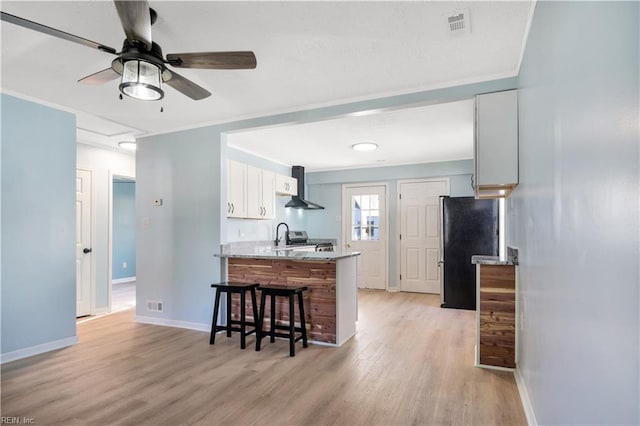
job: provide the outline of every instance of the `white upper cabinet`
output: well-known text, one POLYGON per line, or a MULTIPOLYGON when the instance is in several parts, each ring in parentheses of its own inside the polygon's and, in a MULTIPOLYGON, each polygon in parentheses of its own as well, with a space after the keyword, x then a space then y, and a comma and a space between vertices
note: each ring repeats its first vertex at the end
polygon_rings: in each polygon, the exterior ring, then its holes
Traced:
POLYGON ((247 165, 236 161, 228 160, 228 173, 227 186, 228 190, 227 213, 227 217, 245 218, 247 214, 247 192, 247 165))
POLYGON ((278 174, 275 181, 276 189, 276 194, 281 195, 288 195, 292 196, 297 195, 297 179, 295 178, 278 174))
POLYGON ((275 194, 276 176, 275 172, 268 171, 266 170, 262 170, 262 195, 263 219, 275 219, 275 194))
POLYGON ((252 166, 247 166, 247 218, 256 219, 271 219, 275 218, 275 173, 252 166))
POLYGON ((227 217, 234 218, 269 219, 275 219, 275 186, 276 177, 275 173, 267 170, 237 162, 232 160, 228 160, 228 173, 227 182, 228 188, 227 217))
POLYGON ((485 94, 476 96, 476 128, 474 144, 474 189, 476 198, 503 198, 508 196, 518 183, 518 107, 517 90, 509 90, 505 91, 485 94))

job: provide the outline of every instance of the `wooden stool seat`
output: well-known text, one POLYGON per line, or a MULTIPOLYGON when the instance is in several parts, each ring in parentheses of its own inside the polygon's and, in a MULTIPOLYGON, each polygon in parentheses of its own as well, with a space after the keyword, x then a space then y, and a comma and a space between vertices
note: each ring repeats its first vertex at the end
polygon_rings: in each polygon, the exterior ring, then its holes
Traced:
POLYGON ((295 356, 295 342, 302 340, 304 348, 308 347, 307 338, 303 299, 303 292, 307 290, 307 286, 291 287, 279 285, 260 285, 257 289, 261 291, 261 299, 259 319, 257 327, 256 344, 256 351, 260 351, 261 339, 269 335, 271 343, 275 342, 275 337, 281 337, 288 338, 290 343, 290 357, 295 356), (289 325, 275 325, 275 313, 276 297, 287 297, 289 301, 289 325), (267 332, 263 329, 266 300, 266 296, 270 296, 270 330, 267 332), (300 327, 295 327, 294 305, 297 294, 300 322, 300 327), (278 332, 275 330, 284 330, 289 332, 278 332), (301 334, 296 338, 295 334, 297 332, 301 334))
POLYGON ((210 341, 211 346, 215 343, 215 336, 218 331, 226 331, 227 337, 231 337, 232 331, 240 332, 241 349, 245 349, 246 345, 246 336, 255 333, 258 335, 257 331, 258 315, 256 299, 256 288, 260 285, 256 283, 225 282, 211 284, 211 287, 216 289, 210 341), (220 302, 220 295, 222 292, 226 293, 226 325, 217 325, 217 320, 220 302), (234 293, 240 295, 240 320, 232 320, 231 315, 231 298, 234 293), (254 322, 247 322, 245 308, 247 290, 251 295, 254 322), (246 326, 252 326, 253 328, 247 332, 246 326), (239 325, 239 327, 233 327, 233 325, 239 325))

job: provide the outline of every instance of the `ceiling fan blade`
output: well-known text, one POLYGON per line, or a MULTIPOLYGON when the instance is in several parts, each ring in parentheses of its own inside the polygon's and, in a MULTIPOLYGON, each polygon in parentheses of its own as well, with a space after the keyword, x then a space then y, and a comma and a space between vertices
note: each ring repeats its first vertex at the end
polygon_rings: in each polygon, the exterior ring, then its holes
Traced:
POLYGON ((208 97, 212 94, 210 92, 191 81, 173 71, 170 71, 172 76, 169 80, 164 82, 176 90, 189 97, 194 100, 200 100, 208 97))
POLYGON ((109 68, 102 70, 87 76, 77 81, 80 83, 91 85, 98 85, 106 83, 116 79, 120 77, 120 75, 110 67, 109 68))
POLYGON ((232 52, 207 52, 167 54, 167 61, 173 66, 180 68, 224 69, 255 69, 257 64, 255 54, 251 51, 234 51, 232 52))
POLYGON ((113 48, 75 35, 59 30, 10 14, 1 11, 1 21, 9 22, 20 26, 52 36, 93 48, 109 53, 116 54, 116 50, 113 48))
POLYGON ((151 24, 151 18, 150 9, 147 1, 130 1, 114 0, 115 5, 123 28, 126 35, 129 40, 135 40, 145 44, 146 50, 150 50, 152 45, 151 24))

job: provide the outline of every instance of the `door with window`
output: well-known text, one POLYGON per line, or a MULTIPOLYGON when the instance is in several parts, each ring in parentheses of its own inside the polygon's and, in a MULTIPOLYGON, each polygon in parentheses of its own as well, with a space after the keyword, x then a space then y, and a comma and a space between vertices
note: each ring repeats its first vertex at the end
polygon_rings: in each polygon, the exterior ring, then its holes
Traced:
POLYGON ((345 224, 344 235, 345 245, 348 250, 358 251, 362 254, 357 257, 358 267, 358 288, 386 289, 388 276, 388 259, 387 202, 386 198, 387 190, 386 185, 356 186, 344 185, 343 190, 343 224, 345 224))

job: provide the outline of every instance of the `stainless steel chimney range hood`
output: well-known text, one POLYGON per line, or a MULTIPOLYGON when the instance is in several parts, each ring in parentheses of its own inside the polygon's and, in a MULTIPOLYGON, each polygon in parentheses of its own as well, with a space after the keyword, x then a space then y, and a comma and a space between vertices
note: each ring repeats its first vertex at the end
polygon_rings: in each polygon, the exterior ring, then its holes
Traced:
POLYGON ((297 189, 298 187, 297 195, 292 197, 291 202, 290 200, 284 207, 292 208, 308 210, 317 210, 324 209, 324 207, 312 202, 305 199, 305 176, 304 167, 300 166, 292 166, 292 171, 291 173, 292 177, 297 179, 297 189))

